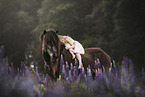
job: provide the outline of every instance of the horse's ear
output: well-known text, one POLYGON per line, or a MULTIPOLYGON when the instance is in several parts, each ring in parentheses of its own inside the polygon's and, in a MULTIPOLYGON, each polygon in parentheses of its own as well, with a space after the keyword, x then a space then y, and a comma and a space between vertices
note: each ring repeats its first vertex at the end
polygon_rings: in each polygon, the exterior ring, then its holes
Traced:
POLYGON ((56 33, 58 33, 58 30, 56 30, 56 33))
POLYGON ((46 34, 46 30, 44 30, 42 34, 40 36, 40 43, 42 41, 45 34, 46 34))
POLYGON ((43 32, 44 36, 46 34, 46 30, 44 30, 43 32))

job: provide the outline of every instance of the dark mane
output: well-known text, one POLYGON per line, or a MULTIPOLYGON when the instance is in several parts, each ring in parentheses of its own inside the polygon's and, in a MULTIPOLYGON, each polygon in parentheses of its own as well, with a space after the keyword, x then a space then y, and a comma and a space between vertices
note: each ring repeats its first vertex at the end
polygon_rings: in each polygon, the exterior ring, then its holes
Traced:
POLYGON ((52 79, 56 79, 58 76, 58 72, 59 68, 58 64, 60 56, 60 41, 57 34, 57 31, 56 31, 52 29, 47 29, 49 30, 44 30, 40 37, 40 39, 42 43, 42 56, 44 60, 45 64, 45 69, 47 68, 49 69, 47 69, 48 73, 52 79))
POLYGON ((58 47, 57 43, 59 40, 59 39, 55 32, 49 31, 51 32, 47 33, 45 39, 46 37, 47 43, 48 44, 51 46, 53 46, 53 45, 57 47, 58 47))
MULTIPOLYGON (((57 35, 57 31, 56 31, 52 29, 47 29, 49 30, 43 30, 45 31, 41 34, 40 39, 42 43, 43 40, 44 44, 44 47, 45 45, 47 49, 47 45, 52 46, 50 47, 55 46, 56 48, 59 47, 58 42, 60 42, 60 41, 57 35)), ((57 48, 57 50, 58 50, 58 49, 57 48)))

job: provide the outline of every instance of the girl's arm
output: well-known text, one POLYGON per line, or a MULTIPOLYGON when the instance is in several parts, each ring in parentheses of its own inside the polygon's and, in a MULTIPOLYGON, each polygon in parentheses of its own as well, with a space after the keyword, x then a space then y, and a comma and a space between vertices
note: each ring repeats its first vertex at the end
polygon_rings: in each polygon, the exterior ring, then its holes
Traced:
POLYGON ((75 42, 72 38, 68 37, 66 40, 68 44, 69 42, 70 46, 68 48, 66 45, 66 49, 74 49, 75 47, 75 42))
POLYGON ((75 47, 75 41, 72 45, 68 46, 65 45, 65 49, 74 49, 75 47))

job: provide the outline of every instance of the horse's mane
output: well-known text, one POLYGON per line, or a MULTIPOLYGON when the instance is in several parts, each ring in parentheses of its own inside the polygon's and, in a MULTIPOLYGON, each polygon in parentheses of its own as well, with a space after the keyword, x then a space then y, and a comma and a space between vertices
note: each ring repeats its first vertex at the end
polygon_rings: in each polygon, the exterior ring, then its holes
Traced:
POLYGON ((48 68, 47 71, 51 78, 56 80, 57 79, 59 75, 58 70, 59 72, 59 64, 58 64, 60 56, 60 41, 57 34, 57 31, 56 31, 52 29, 47 29, 49 30, 44 30, 40 37, 40 39, 42 43, 42 55, 43 59, 46 64, 45 65, 46 68, 48 68))
POLYGON ((59 47, 58 42, 60 42, 59 37, 58 39, 57 31, 56 31, 52 29, 47 29, 49 30, 43 30, 45 31, 41 34, 40 39, 40 40, 44 42, 45 46, 48 47, 45 45, 50 45, 51 47, 54 46, 57 48, 59 47))

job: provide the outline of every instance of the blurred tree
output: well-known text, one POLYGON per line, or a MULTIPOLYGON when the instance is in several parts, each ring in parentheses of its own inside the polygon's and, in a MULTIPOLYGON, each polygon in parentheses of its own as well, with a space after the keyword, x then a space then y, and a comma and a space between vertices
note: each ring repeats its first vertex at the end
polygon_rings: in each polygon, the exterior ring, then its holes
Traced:
POLYGON ((42 3, 41 7, 37 12, 38 17, 39 21, 39 25, 37 26, 33 32, 34 37, 35 36, 34 40, 32 44, 33 46, 29 46, 28 50, 32 50, 36 60, 38 60, 42 59, 40 53, 41 55, 41 46, 39 41, 39 37, 42 32, 44 29, 53 28, 57 30, 59 30, 59 34, 68 35, 82 43, 84 47, 99 47, 103 49, 117 61, 121 61, 123 57, 124 56, 128 56, 138 63, 144 64, 144 60, 145 56, 144 54, 145 50, 143 49, 144 45, 143 41, 144 41, 144 16, 145 9, 144 4, 144 0, 137 1, 133 0, 134 1, 128 0, 89 0, 55 0, 56 1, 50 0, 43 0, 42 3), (136 58, 136 55, 140 57, 136 58))
POLYGON ((144 45, 145 37, 145 26, 144 28, 145 22, 145 6, 144 8, 145 1, 143 0, 138 1, 134 0, 120 0, 117 5, 115 17, 114 15, 114 21, 115 25, 113 34, 113 40, 111 44, 111 48, 113 49, 111 53, 113 53, 112 54, 116 60, 121 60, 123 56, 128 56, 133 60, 136 65, 135 67, 141 69, 141 67, 145 67, 143 64, 145 64, 145 60, 144 62, 145 56, 145 49, 144 51, 145 43, 144 45))
POLYGON ((0 13, 1 11, 0 18, 0 45, 5 45, 5 49, 6 53, 5 53, 14 64, 19 64, 25 55, 32 55, 36 60, 40 67, 43 68, 43 63, 41 55, 41 44, 39 40, 40 35, 44 29, 53 28, 59 31, 59 34, 70 35, 73 39, 77 40, 82 43, 84 47, 99 47, 106 51, 110 55, 117 61, 121 61, 124 56, 128 56, 133 59, 134 64, 141 64, 137 67, 139 68, 143 67, 145 56, 144 44, 145 38, 145 26, 144 28, 145 22, 145 1, 143 0, 138 1, 136 0, 87 0, 41 0, 43 1, 37 0, 17 0, 13 1, 7 0, 0 0, 0 13))
POLYGON ((21 0, 17 0, 13 1, 9 0, 1 0, 0 3, 1 6, 0 11, 1 12, 0 17, 0 22, 1 20, 0 27, 0 31, 1 29, 0 36, 0 45, 4 45, 5 47, 5 55, 8 56, 10 62, 13 62, 15 65, 15 67, 19 67, 17 66, 20 65, 21 61, 25 59, 24 55, 25 51, 26 48, 28 43, 30 42, 31 38, 31 33, 30 33, 34 28, 37 24, 36 12, 39 7, 39 5, 37 5, 41 2, 38 0, 24 0, 26 1, 21 0))

